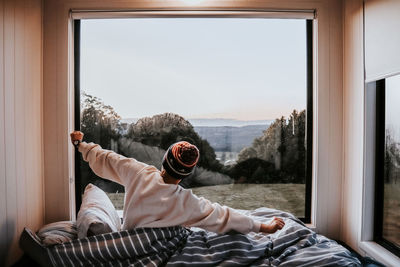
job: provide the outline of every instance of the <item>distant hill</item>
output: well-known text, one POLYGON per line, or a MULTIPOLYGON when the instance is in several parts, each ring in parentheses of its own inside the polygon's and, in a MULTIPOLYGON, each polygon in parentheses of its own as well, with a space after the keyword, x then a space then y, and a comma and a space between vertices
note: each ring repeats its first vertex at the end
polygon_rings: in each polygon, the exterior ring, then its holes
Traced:
POLYGON ((268 124, 258 125, 251 125, 239 127, 227 126, 220 127, 198 126, 194 127, 195 131, 199 134, 201 138, 206 139, 215 151, 230 152, 239 152, 245 147, 251 146, 254 139, 263 135, 263 131, 269 127, 269 122, 268 124))
POLYGON ((270 124, 274 121, 272 120, 250 120, 250 121, 231 119, 212 119, 201 118, 197 119, 188 119, 189 122, 195 127, 205 126, 216 127, 222 127, 226 126, 237 127, 249 126, 258 125, 263 125, 265 126, 270 124))
MULTIPOLYGON (((206 126, 221 127, 226 126, 239 127, 253 125, 267 125, 271 124, 274 120, 250 120, 250 121, 231 119, 213 119, 203 118, 199 118, 197 119, 187 119, 194 127, 199 126, 206 126)), ((135 123, 140 119, 138 118, 125 118, 120 120, 122 123, 126 123, 128 124, 135 123)))
MULTIPOLYGON (((266 130, 273 121, 271 120, 259 120, 247 121, 231 119, 207 119, 202 118, 198 119, 192 119, 186 120, 193 126, 195 131, 201 138, 206 139, 214 150, 220 152, 240 152, 243 148, 251 146, 254 139, 263 135, 263 131, 266 130)), ((121 122, 129 124, 143 120, 144 119, 129 118, 121 119, 121 122)), ((157 117, 155 116, 151 118, 157 117)))

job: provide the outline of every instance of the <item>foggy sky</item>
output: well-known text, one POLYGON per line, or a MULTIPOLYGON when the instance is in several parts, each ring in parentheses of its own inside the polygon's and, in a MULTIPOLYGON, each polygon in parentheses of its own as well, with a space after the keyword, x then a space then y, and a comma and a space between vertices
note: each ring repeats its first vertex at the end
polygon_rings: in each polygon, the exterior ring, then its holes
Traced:
POLYGON ((293 109, 304 109, 306 105, 306 29, 305 20, 203 18, 155 19, 134 19, 82 20, 81 29, 81 89, 88 93, 99 97, 108 105, 112 105, 122 118, 138 118, 168 112, 178 113, 186 118, 232 118, 244 120, 272 119, 285 115, 289 115, 293 109))

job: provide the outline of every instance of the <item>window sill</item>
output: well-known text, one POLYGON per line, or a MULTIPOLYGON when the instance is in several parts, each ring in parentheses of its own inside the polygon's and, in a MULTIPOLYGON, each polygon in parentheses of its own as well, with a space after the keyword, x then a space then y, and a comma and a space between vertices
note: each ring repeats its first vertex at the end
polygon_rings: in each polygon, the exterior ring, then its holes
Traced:
POLYGON ((360 249, 364 251, 367 255, 388 266, 400 266, 400 258, 395 255, 387 250, 386 249, 375 242, 371 241, 364 241, 360 243, 360 249))
POLYGON ((306 224, 308 223, 305 224, 307 228, 311 229, 312 231, 316 231, 316 226, 313 224, 306 224))

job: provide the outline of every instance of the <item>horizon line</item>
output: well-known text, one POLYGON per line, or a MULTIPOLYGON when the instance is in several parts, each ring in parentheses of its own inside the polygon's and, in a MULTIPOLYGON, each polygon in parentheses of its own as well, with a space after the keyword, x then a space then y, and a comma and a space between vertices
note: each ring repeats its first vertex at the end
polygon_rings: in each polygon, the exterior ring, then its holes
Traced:
MULTIPOLYGON (((242 121, 267 121, 276 120, 274 119, 247 119, 247 120, 231 118, 210 118, 202 117, 190 118, 186 118, 182 116, 184 119, 189 120, 225 120, 242 121)), ((141 118, 133 117, 128 117, 122 118, 121 116, 121 120, 125 120, 130 119, 138 120, 142 118, 149 117, 153 117, 161 114, 156 114, 156 115, 140 117, 141 118)))

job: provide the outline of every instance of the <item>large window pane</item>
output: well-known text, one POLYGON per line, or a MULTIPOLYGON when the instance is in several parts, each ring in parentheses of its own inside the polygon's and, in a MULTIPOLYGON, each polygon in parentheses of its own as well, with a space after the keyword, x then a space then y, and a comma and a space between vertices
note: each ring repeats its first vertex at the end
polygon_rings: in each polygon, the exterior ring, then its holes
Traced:
POLYGON ((389 78, 386 79, 385 99, 385 149, 384 172, 384 179, 383 212, 383 238, 391 242, 400 248, 400 118, 399 120, 400 108, 399 104, 400 96, 400 75, 389 78))
MULTIPOLYGON (((195 194, 234 208, 251 209, 265 206, 289 211, 300 217, 305 217, 306 127, 307 82, 306 77, 306 20, 192 18, 150 19, 86 20, 81 21, 81 127, 85 134, 85 140, 98 143, 103 147, 147 163, 160 168, 163 154, 172 143, 182 140, 190 141, 200 148, 201 157, 195 173, 181 182, 182 187, 191 188, 195 194)), ((118 209, 123 209, 123 187, 99 178, 93 174, 87 164, 82 162, 80 175, 82 188, 89 182, 97 184, 109 194, 118 209)))

